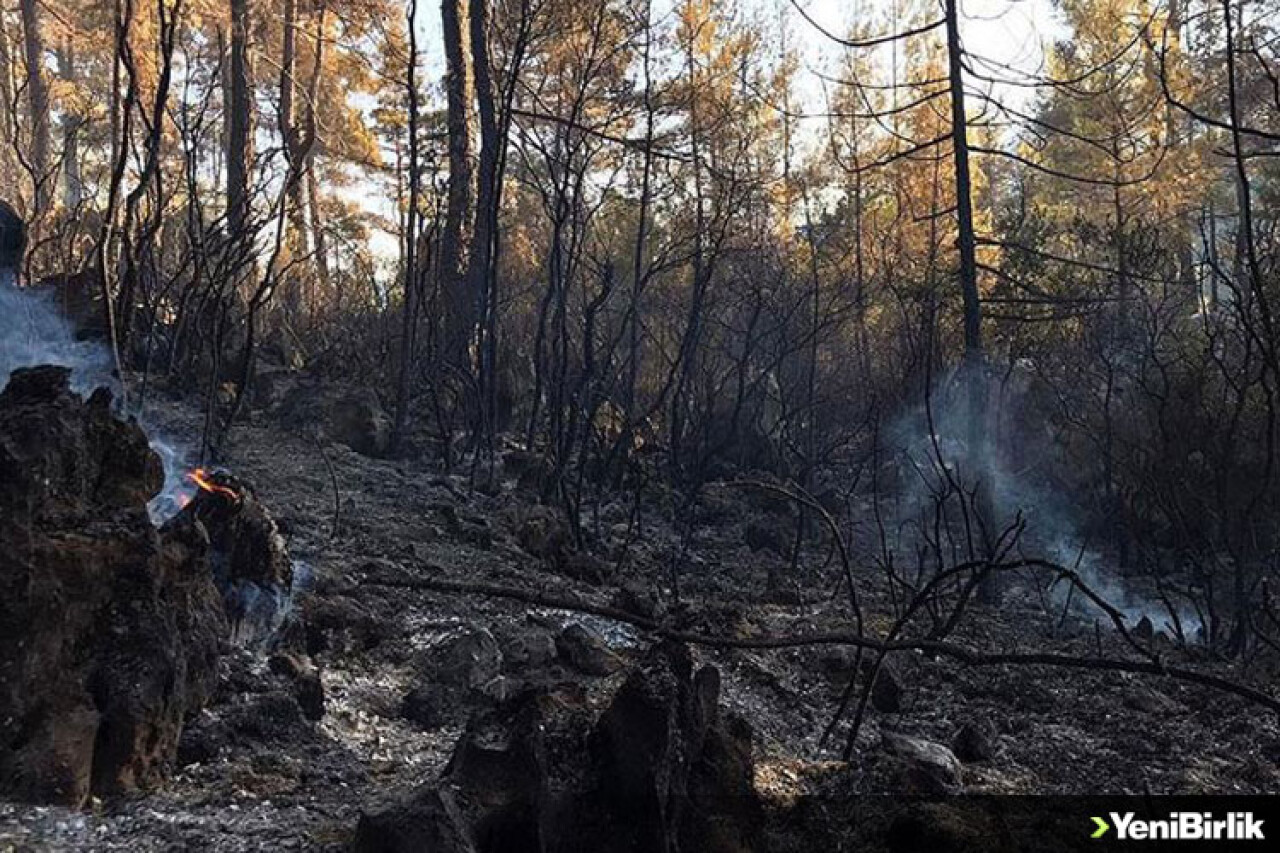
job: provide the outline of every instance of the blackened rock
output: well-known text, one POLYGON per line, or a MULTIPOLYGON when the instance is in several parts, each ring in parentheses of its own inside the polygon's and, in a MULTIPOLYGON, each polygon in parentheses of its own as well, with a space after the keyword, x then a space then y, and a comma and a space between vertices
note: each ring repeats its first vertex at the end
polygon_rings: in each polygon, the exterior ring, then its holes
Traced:
POLYGON ((246 740, 277 745, 281 742, 293 742, 302 738, 310 731, 304 714, 295 696, 289 689, 273 689, 266 692, 242 697, 224 713, 224 719, 235 735, 233 741, 243 744, 246 740))
POLYGON ((329 429, 331 436, 362 455, 374 457, 385 456, 390 447, 392 424, 375 393, 368 389, 360 389, 352 392, 338 399, 334 404, 329 429))
POLYGON ((709 666, 695 672, 687 647, 665 643, 649 651, 595 723, 583 689, 572 684, 524 691, 503 705, 472 716, 441 779, 422 788, 402 804, 361 817, 354 848, 360 851, 502 853, 509 851, 545 851, 549 853, 645 853, 662 850, 734 853, 757 850, 763 823, 761 804, 754 790, 750 727, 743 720, 719 714, 719 673, 709 666))
POLYGON ((769 517, 754 520, 748 523, 744 532, 744 541, 753 552, 768 551, 780 556, 787 555, 791 546, 794 533, 793 526, 786 517, 769 517))
POLYGON ((522 624, 501 629, 495 634, 501 647, 504 674, 515 675, 527 675, 546 668, 554 662, 557 654, 556 643, 552 636, 540 627, 527 624, 522 624))
POLYGON ((492 633, 483 628, 474 628, 453 634, 426 650, 417 661, 418 680, 402 699, 401 715, 427 728, 437 728, 462 717, 464 709, 482 699, 491 697, 501 690, 500 678, 503 668, 503 652, 492 633))
POLYGON ((590 553, 578 551, 567 555, 564 559, 562 564, 563 574, 569 578, 596 586, 604 584, 611 573, 611 567, 604 561, 590 553))
POLYGON ((591 715, 579 690, 569 687, 525 691, 501 706, 481 711, 470 719, 439 782, 426 785, 400 804, 361 817, 354 849, 406 853, 437 850, 488 853, 529 850, 568 851, 573 838, 572 786, 582 772, 591 715))
POLYGON ((499 644, 491 632, 485 628, 479 627, 456 633, 442 640, 425 651, 418 662, 419 668, 427 680, 444 687, 465 690, 480 690, 502 672, 502 652, 499 644))
POLYGON ((305 717, 313 721, 319 720, 324 716, 325 708, 324 690, 319 668, 309 660, 292 653, 278 653, 271 656, 268 663, 272 671, 285 677, 292 685, 295 698, 305 717))
POLYGON ((0 518, 73 522, 102 516, 144 505, 161 490, 164 478, 161 460, 151 449, 144 432, 134 423, 120 420, 111 413, 112 395, 105 387, 94 392, 87 401, 69 390, 70 369, 64 367, 45 366, 14 370, 0 396, 0 504, 0 518))
POLYGON ((275 521, 249 485, 226 472, 205 472, 205 482, 212 487, 199 489, 192 500, 171 523, 184 523, 191 519, 198 520, 208 532, 215 580, 221 592, 234 639, 244 645, 260 645, 270 641, 283 622, 293 590, 293 565, 275 521))
POLYGON ((188 721, 182 732, 176 755, 177 764, 181 767, 199 763, 203 764, 214 760, 225 752, 234 736, 230 728, 226 723, 207 714, 203 714, 188 721))
POLYGON ((639 585, 632 582, 624 582, 615 592, 611 601, 612 606, 629 613, 648 619, 655 619, 659 613, 659 604, 653 595, 646 589, 639 585))
POLYGON ((994 757, 996 752, 996 743, 994 734, 989 726, 983 723, 970 721, 963 724, 954 737, 952 743, 952 750, 961 761, 968 763, 978 763, 988 761, 994 757))
POLYGON ((602 677, 610 675, 621 667, 623 661, 608 646, 604 640, 598 633, 581 623, 575 622, 565 627, 556 640, 556 647, 560 655, 570 666, 587 675, 602 677))
POLYGON ((719 715, 719 672, 710 666, 695 672, 687 646, 665 642, 654 648, 636 667, 597 724, 593 738, 599 788, 596 794, 612 816, 612 824, 628 827, 627 837, 636 845, 627 849, 608 831, 595 842, 599 850, 658 850, 743 851, 755 849, 763 814, 754 791, 749 726, 739 719, 726 726, 719 715))
POLYGON ((359 651, 374 648, 389 640, 394 634, 394 628, 388 620, 378 618, 364 605, 344 594, 305 596, 302 601, 301 608, 304 618, 306 652, 313 656, 330 650, 359 651))
POLYGON ((573 548, 572 538, 567 526, 556 511, 549 507, 538 505, 530 505, 520 511, 515 520, 515 531, 518 544, 528 553, 555 565, 560 564, 573 548))
POLYGON ((401 717, 427 730, 432 730, 448 725, 451 716, 450 711, 451 703, 447 701, 443 691, 421 684, 410 689, 401 700, 400 709, 401 717))
POLYGON ((423 791, 413 799, 390 809, 361 814, 352 848, 355 853, 477 853, 478 849, 473 842, 465 819, 448 790, 443 788, 432 788, 423 791))
POLYGON ((68 371, 59 367, 16 371, 0 399, 0 552, 0 633, 0 793, 16 798, 81 806, 92 796, 108 796, 154 786, 174 759, 185 717, 197 713, 211 694, 226 623, 207 560, 208 540, 205 531, 190 519, 155 530, 145 507, 162 482, 161 465, 138 426, 112 417, 109 393, 95 393, 87 402, 67 390, 68 371))
MULTIPOLYGON (((882 713, 899 713, 902 709, 903 687, 894 667, 887 660, 882 662, 875 674, 875 679, 872 685, 871 703, 874 708, 882 713)), ((873 661, 869 658, 864 657, 863 662, 864 675, 869 677, 874 667, 873 661)))
POLYGON ((901 760, 901 781, 909 792, 920 794, 957 793, 963 788, 961 763, 951 750, 940 744, 914 737, 887 732, 883 736, 882 744, 885 751, 901 760))

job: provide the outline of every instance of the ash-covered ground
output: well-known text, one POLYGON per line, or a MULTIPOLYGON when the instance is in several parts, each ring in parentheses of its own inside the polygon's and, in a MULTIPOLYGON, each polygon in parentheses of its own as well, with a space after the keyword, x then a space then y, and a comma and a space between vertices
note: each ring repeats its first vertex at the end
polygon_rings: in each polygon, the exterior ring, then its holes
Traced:
MULTIPOLYGON (((448 474, 436 462, 379 460, 259 417, 236 431, 224 465, 249 484, 276 518, 296 565, 310 577, 295 599, 304 643, 324 688, 319 720, 265 649, 241 647, 223 658, 212 704, 187 724, 170 779, 151 793, 91 804, 86 811, 0 802, 0 849, 177 850, 343 849, 351 843, 361 814, 396 801, 444 769, 469 713, 533 680, 580 685, 590 708, 614 691, 653 639, 631 625, 518 601, 407 588, 395 581, 428 578, 484 583, 648 611, 687 630, 738 637, 851 628, 849 606, 829 544, 817 530, 796 569, 763 531, 791 528, 787 503, 724 487, 709 487, 699 504, 692 536, 683 536, 661 496, 645 497, 634 529, 630 494, 606 500, 587 520, 593 555, 561 560, 556 515, 518 485, 514 472, 448 474), (767 591, 770 572, 787 580, 785 595, 767 591)), ((852 650, 821 646, 772 651, 693 648, 694 657, 721 670, 723 703, 752 724, 756 788, 779 814, 806 799, 913 790, 895 733, 951 750, 931 767, 947 790, 971 793, 1242 793, 1280 791, 1280 727, 1275 716, 1237 697, 1157 676, 1031 666, 973 667, 913 652, 892 655, 849 762, 840 760, 846 726, 819 745, 850 676, 852 650)), ((1046 614, 1040 595, 1016 583, 999 610, 970 612, 953 638, 977 649, 1124 655, 1115 631, 1094 619, 1046 614)), ((868 527, 851 539, 852 562, 871 634, 889 625, 890 602, 881 593, 868 527)), ((166 436, 198 436, 201 416, 185 403, 156 403, 149 419, 166 436)), ((1270 678, 1261 667, 1245 673, 1219 661, 1215 672, 1248 683, 1270 678)), ((1196 650, 1165 648, 1166 661, 1205 667, 1196 650)), ((771 850, 799 843, 775 825, 771 850)), ((870 516, 869 502, 854 495, 849 514, 870 516)))

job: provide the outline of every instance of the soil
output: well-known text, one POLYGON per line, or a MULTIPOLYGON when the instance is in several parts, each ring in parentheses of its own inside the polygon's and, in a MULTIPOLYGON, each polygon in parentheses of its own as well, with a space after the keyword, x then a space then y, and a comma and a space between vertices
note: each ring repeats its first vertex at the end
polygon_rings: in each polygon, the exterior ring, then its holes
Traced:
MULTIPOLYGON (((572 595, 602 605, 625 598, 653 607, 691 629, 736 636, 850 628, 849 609, 829 547, 816 534, 794 577, 786 556, 747 544, 779 509, 734 489, 712 488, 697 510, 701 523, 692 537, 682 537, 661 499, 643 503, 640 530, 627 530, 632 507, 626 496, 605 503, 587 520, 601 572, 577 573, 565 559, 535 556, 521 546, 521 524, 534 500, 510 475, 495 483, 425 461, 372 458, 259 418, 238 429, 224 464, 272 511, 299 573, 310 579, 293 603, 307 624, 305 643, 323 684, 324 714, 312 722, 279 684, 264 648, 239 648, 221 662, 220 690, 188 728, 168 780, 151 792, 91 803, 83 810, 0 802, 0 849, 169 850, 346 849, 362 814, 391 804, 442 772, 463 729, 467 707, 433 728, 405 717, 404 698, 421 683, 424 652, 457 633, 483 627, 501 642, 580 623, 598 634, 624 665, 609 675, 590 675, 561 666, 553 676, 580 681, 590 700, 614 691, 652 640, 633 626, 492 597, 445 594, 373 583, 373 579, 431 577, 572 595), (797 591, 768 591, 770 576, 794 579, 797 591)), ((698 649, 694 660, 720 669, 722 704, 752 723, 756 787, 771 809, 785 809, 806 797, 902 791, 901 762, 881 744, 887 731, 949 746, 964 727, 963 790, 968 793, 1252 793, 1280 791, 1280 719, 1242 699, 1161 677, 1026 666, 972 668, 913 652, 889 660, 900 695, 872 704, 850 761, 840 761, 844 727, 825 747, 818 744, 846 684, 853 655, 830 647, 766 651, 698 649)), ((1122 654, 1115 632, 1087 617, 1057 618, 1026 582, 1013 586, 998 610, 974 609, 954 639, 980 649, 1122 654)), ((872 556, 868 505, 854 498, 853 565, 871 630, 884 630, 891 612, 872 556)), ((193 407, 164 401, 147 418, 167 436, 198 435, 201 420, 193 407)), ((1216 661, 1215 672, 1246 682, 1264 677, 1216 661)), ((1168 649, 1168 660, 1201 665, 1196 649, 1168 649)))

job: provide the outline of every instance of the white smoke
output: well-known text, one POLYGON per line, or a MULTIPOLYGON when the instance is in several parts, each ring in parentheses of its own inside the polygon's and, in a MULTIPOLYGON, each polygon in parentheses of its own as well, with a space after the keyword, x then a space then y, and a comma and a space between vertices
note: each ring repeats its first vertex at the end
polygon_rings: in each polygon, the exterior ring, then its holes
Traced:
MULTIPOLYGON (((896 456, 900 469, 906 472, 898 499, 899 528, 908 532, 904 544, 909 552, 919 545, 912 537, 929 524, 935 511, 934 496, 949 474, 966 490, 973 489, 980 478, 990 489, 994 505, 993 535, 997 535, 1020 514, 1026 525, 1019 549, 1026 557, 1039 557, 1075 571, 1082 582, 1122 615, 1129 630, 1146 617, 1155 629, 1175 635, 1174 621, 1188 640, 1195 640, 1202 624, 1192 609, 1143 590, 1138 580, 1124 577, 1116 570, 1114 557, 1089 546, 1080 529, 1081 510, 1041 475, 1060 456, 1049 428, 1015 426, 1010 434, 1000 434, 1000 406, 1008 413, 1030 405, 1025 377, 1013 370, 1013 380, 998 388, 988 379, 967 377, 961 369, 939 383, 928 404, 899 418, 885 434, 886 448, 896 456), (974 430, 967 381, 989 381, 990 411, 980 414, 980 429, 974 430), (974 435, 982 435, 982 446, 975 449, 968 446, 974 435)), ((1109 617, 1078 592, 1070 598, 1076 613, 1106 622, 1109 617)), ((1068 594, 1066 583, 1053 586, 1053 599, 1061 606, 1068 594)), ((964 559, 964 553, 947 555, 954 559, 964 559)), ((959 516, 958 505, 948 515, 959 516)))
MULTIPOLYGON (((113 372, 113 362, 108 348, 98 341, 77 339, 73 324, 58 308, 50 292, 38 289, 17 287, 13 270, 0 269, 0 388, 7 384, 13 371, 20 368, 49 364, 71 368, 70 384, 73 391, 86 396, 98 387, 108 387, 119 398, 119 383, 113 372)), ((142 423, 149 436, 150 445, 163 462, 165 477, 163 491, 148 504, 152 520, 158 524, 174 514, 192 489, 185 479, 186 455, 181 448, 162 439, 142 423)))
POLYGON ((16 286, 13 271, 0 269, 0 374, 6 385, 11 372, 18 368, 49 364, 72 368, 71 385, 77 393, 86 394, 100 386, 116 389, 118 384, 112 377, 110 356, 106 348, 95 341, 77 341, 72 325, 58 310, 49 293, 16 286))

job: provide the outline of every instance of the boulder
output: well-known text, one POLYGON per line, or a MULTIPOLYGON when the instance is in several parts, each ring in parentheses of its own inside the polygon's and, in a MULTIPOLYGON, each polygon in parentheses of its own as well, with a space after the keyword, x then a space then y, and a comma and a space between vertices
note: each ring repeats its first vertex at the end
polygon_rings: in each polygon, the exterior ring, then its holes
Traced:
POLYGON ((400 853, 404 851, 430 851, 434 853, 477 853, 477 849, 470 836, 469 828, 451 792, 444 788, 432 788, 392 809, 363 813, 360 819, 352 849, 356 853, 400 853))
POLYGON ((556 639, 556 648, 562 658, 573 668, 586 675, 601 677, 615 673, 622 665, 622 659, 609 648, 604 639, 595 631, 580 622, 574 622, 565 627, 556 639))
POLYGON ((494 635, 484 628, 474 628, 455 633, 427 649, 419 658, 416 667, 419 674, 415 683, 402 699, 401 715, 427 729, 437 728, 449 724, 478 699, 499 695, 505 690, 502 686, 503 654, 494 635))
POLYGON ((883 734, 882 745, 886 752, 898 759, 902 785, 910 792, 920 794, 957 793, 963 788, 961 762, 952 751, 943 745, 915 737, 887 732, 883 734))
POLYGON ((177 756, 179 765, 209 761, 232 754, 255 755, 278 751, 286 744, 314 743, 318 739, 314 723, 323 714, 323 701, 317 669, 308 662, 293 655, 274 655, 266 659, 249 649, 235 648, 219 660, 217 685, 214 699, 203 712, 189 721, 182 733, 177 756))
POLYGON ((162 488, 164 477, 162 464, 138 426, 117 419, 112 413, 112 393, 100 387, 86 401, 70 391, 70 370, 64 367, 44 366, 15 370, 0 397, 0 505, 0 518, 21 519, 52 525, 97 519, 147 503, 162 488))
POLYGON ((478 690, 501 674, 503 656, 501 648, 492 633, 482 626, 455 633, 429 648, 419 660, 419 669, 431 683, 447 688, 463 690, 478 690))
POLYGON ((651 591, 638 583, 633 581, 625 581, 615 591, 610 602, 612 606, 631 614, 647 619, 656 619, 660 612, 659 603, 651 591))
POLYGON ((815 654, 814 660, 816 667, 830 677, 846 683, 855 666, 859 666, 863 678, 869 678, 875 672, 870 701, 873 708, 882 713, 901 713, 904 691, 903 683, 891 659, 886 659, 881 662, 879 669, 875 671, 875 655, 863 654, 860 658, 853 647, 832 645, 824 647, 815 654))
POLYGON ((300 607, 305 628, 305 649, 310 656, 332 651, 359 652, 374 648, 390 640, 395 635, 395 627, 387 620, 378 618, 363 604, 345 594, 304 596, 300 607))
MULTIPOLYGON (((274 409, 274 417, 288 427, 313 436, 318 428, 331 440, 345 445, 355 452, 371 457, 383 457, 389 451, 392 423, 376 394, 369 388, 335 386, 313 375, 299 375, 280 378, 280 388, 266 388, 268 396, 279 400, 274 409)), ((274 385, 275 377, 268 381, 274 385)))
POLYGON ((592 554, 582 551, 577 551, 566 556, 561 565, 561 570, 566 577, 595 586, 601 586, 606 582, 612 572, 612 568, 608 563, 592 554))
POLYGON ((86 402, 68 390, 69 370, 44 367, 16 371, 0 397, 0 549, 0 562, 0 794, 21 799, 83 806, 91 796, 109 796, 155 785, 174 758, 185 718, 198 712, 213 690, 219 651, 228 626, 209 568, 209 541, 205 529, 191 517, 176 519, 157 531, 145 506, 162 484, 161 465, 139 427, 112 416, 110 393, 99 389, 86 402))
MULTIPOLYGON (((597 797, 637 845, 631 849, 656 850, 745 851, 756 849, 763 817, 754 789, 750 726, 739 717, 722 718, 719 707, 720 673, 712 666, 695 671, 688 647, 666 641, 654 648, 629 676, 597 724, 592 741, 599 782, 597 797)), ((600 840, 602 850, 624 849, 616 841, 600 840)))
POLYGON ((504 674, 525 676, 547 668, 555 661, 557 654, 555 639, 542 628, 531 624, 508 626, 500 630, 496 635, 501 647, 504 674))

